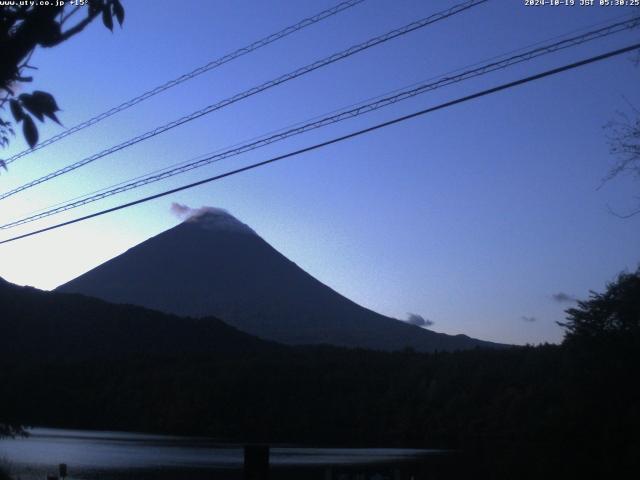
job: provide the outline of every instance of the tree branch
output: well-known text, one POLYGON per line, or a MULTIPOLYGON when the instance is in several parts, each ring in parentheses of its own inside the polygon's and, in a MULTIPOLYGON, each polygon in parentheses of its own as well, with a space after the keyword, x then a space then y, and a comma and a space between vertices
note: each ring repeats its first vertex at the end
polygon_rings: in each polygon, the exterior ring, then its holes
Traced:
POLYGON ((99 12, 94 13, 90 14, 83 20, 65 32, 61 34, 60 38, 56 45, 68 39, 84 30, 97 16, 99 12))
POLYGON ((60 24, 61 26, 76 13, 80 10, 81 6, 77 6, 71 10, 67 15, 63 15, 60 20, 60 24))

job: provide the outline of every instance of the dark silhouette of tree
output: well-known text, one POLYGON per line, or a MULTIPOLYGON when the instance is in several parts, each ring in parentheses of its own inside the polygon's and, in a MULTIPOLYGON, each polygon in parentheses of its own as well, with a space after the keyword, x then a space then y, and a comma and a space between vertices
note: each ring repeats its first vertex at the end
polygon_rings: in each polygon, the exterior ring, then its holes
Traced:
MULTIPOLYGON (((604 183, 622 175, 630 175, 640 180, 640 109, 631 104, 629 105, 631 112, 627 113, 619 112, 616 118, 605 125, 605 127, 608 131, 608 136, 610 153, 618 159, 605 178, 604 183)), ((629 218, 640 213, 640 206, 627 214, 622 214, 612 211, 613 214, 621 218, 629 218)), ((640 52, 638 52, 633 61, 640 68, 640 52)), ((640 196, 636 198, 640 200, 640 196)))
MULTIPOLYGON (((45 122, 45 117, 60 124, 56 114, 59 109, 54 98, 49 92, 37 91, 16 95, 16 85, 31 82, 33 78, 24 72, 35 68, 29 63, 32 54, 37 47, 51 48, 61 44, 80 33, 94 20, 100 16, 106 28, 113 29, 113 17, 122 26, 125 13, 120 0, 87 0, 76 6, 66 5, 31 5, 27 2, 17 2, 13 6, 0 5, 0 146, 7 147, 18 123, 21 124, 23 134, 30 147, 35 146, 38 140, 38 130, 34 117, 41 122, 45 122), (87 12, 83 19, 75 20, 82 9, 87 12), (7 105, 11 113, 12 121, 5 116, 7 105)), ((19 424, 0 423, 0 437, 20 435, 24 433, 19 424)), ((6 168, 5 164, 0 158, 0 167, 6 168)))
POLYGON ((586 340, 584 339, 596 340, 606 338, 639 338, 640 328, 640 266, 634 273, 621 273, 615 282, 609 283, 604 293, 591 292, 589 300, 578 302, 577 307, 568 309, 566 313, 568 314, 567 322, 557 322, 566 329, 565 336, 565 341, 586 340))
POLYGON ((180 318, 129 305, 115 305, 80 295, 45 292, 0 282, 0 305, 4 306, 0 328, 0 417, 4 423, 90 429, 123 430, 209 436, 235 443, 291 443, 316 446, 453 448, 464 455, 465 476, 442 478, 541 479, 629 478, 628 472, 639 471, 640 391, 634 387, 640 362, 640 270, 622 274, 600 294, 596 293, 567 312, 567 340, 563 344, 426 353, 408 350, 392 352, 322 346, 291 347, 261 341, 212 319, 180 318))
MULTIPOLYGON (((609 172, 604 181, 608 181, 621 175, 628 174, 640 180, 640 109, 631 106, 632 114, 619 113, 616 119, 610 122, 607 126, 609 133, 609 142, 610 152, 618 159, 609 172)), ((614 213, 617 217, 628 218, 640 213, 640 207, 626 214, 614 213)))
MULTIPOLYGON (((35 69, 29 62, 32 54, 37 47, 52 48, 68 40, 81 32, 94 20, 99 17, 107 28, 113 29, 113 17, 122 25, 125 13, 120 0, 82 0, 82 5, 74 6, 68 5, 54 6, 29 5, 29 2, 16 2, 17 6, 0 6, 0 50, 3 54, 0 58, 0 110, 0 145, 7 146, 10 140, 10 136, 15 134, 15 127, 20 123, 25 140, 32 148, 38 141, 38 130, 34 118, 42 122, 47 118, 59 123, 56 113, 59 109, 53 96, 47 92, 37 91, 16 95, 16 88, 18 84, 32 81, 32 77, 24 72, 35 69), (13 120, 6 118, 4 114, 8 105, 13 120), (87 13, 82 18, 76 14, 83 11, 87 13)), ((5 166, 0 159, 0 166, 5 166)))

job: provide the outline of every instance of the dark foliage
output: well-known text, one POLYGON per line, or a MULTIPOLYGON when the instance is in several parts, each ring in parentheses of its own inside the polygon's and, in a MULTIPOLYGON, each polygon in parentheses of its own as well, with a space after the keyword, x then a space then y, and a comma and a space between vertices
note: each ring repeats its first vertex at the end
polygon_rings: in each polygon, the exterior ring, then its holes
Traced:
POLYGON ((22 132, 29 145, 33 147, 38 141, 38 131, 34 117, 43 122, 45 117, 59 123, 56 113, 59 109, 53 96, 46 92, 38 91, 16 95, 15 89, 18 84, 32 81, 32 77, 24 74, 25 70, 35 69, 29 63, 33 51, 38 47, 50 48, 58 45, 78 34, 95 19, 99 17, 107 28, 113 29, 113 16, 122 25, 124 18, 124 10, 119 0, 86 0, 82 6, 33 5, 29 2, 18 2, 13 6, 0 6, 0 50, 3 54, 0 58, 0 109, 4 109, 8 103, 14 122, 0 117, 0 145, 5 146, 9 143, 10 136, 14 134, 14 126, 22 123, 22 132), (78 11, 86 12, 83 18, 73 23, 75 16, 78 11))
POLYGON ((213 317, 199 319, 183 318, 129 305, 117 305, 80 295, 62 294, 41 291, 30 287, 18 287, 0 279, 0 302, 2 317, 0 324, 1 354, 8 358, 25 359, 38 359, 43 362, 53 362, 63 360, 76 361, 94 359, 116 360, 138 354, 150 357, 189 354, 227 353, 241 351, 258 351, 283 348, 275 344, 261 340, 241 332, 213 317))
MULTIPOLYGON (((176 348, 149 355, 142 350, 119 349, 124 338, 102 337, 117 355, 86 355, 86 351, 72 349, 54 357, 44 354, 0 351, 0 378, 3 419, 22 423, 74 428, 115 429, 205 435, 228 441, 267 442, 344 446, 410 446, 460 449, 474 478, 629 478, 625 473, 640 469, 640 395, 634 385, 640 358, 640 346, 637 335, 609 335, 609 328, 599 328, 606 340, 595 343, 596 335, 581 335, 578 326, 583 320, 599 322, 597 312, 618 323, 636 311, 625 306, 633 296, 637 274, 623 275, 603 293, 569 311, 568 327, 573 329, 564 344, 506 349, 480 349, 451 353, 383 352, 322 346, 304 347, 283 347, 258 341, 248 346, 246 336, 210 337, 204 342, 212 347, 191 353, 176 348)), ((109 312, 103 317, 91 317, 91 325, 104 335, 102 324, 134 307, 116 307, 99 301, 89 307, 84 297, 65 294, 66 302, 50 302, 47 309, 62 326, 80 304, 89 311, 97 305, 109 312)), ((135 308, 128 321, 135 322, 141 312, 153 317, 161 333, 164 322, 179 321, 192 322, 135 308)), ((14 305, 13 313, 29 319, 34 313, 18 303, 15 296, 1 296, 2 305, 14 305)), ((113 320, 122 333, 121 337, 135 335, 134 328, 113 320)), ((28 333, 35 343, 42 329, 32 323, 28 333)), ((55 338, 49 338, 49 349, 55 351, 55 338)), ((55 294, 37 293, 55 299, 55 294)))
POLYGON ((442 354, 392 353, 313 347, 258 353, 253 352, 148 358, 134 357, 112 361, 3 362, 1 378, 4 414, 28 424, 76 428, 115 429, 205 435, 228 441, 284 442, 341 446, 405 446, 461 448, 479 469, 508 474, 526 467, 520 478, 539 478, 554 472, 573 479, 576 472, 598 472, 598 478, 609 478, 622 467, 637 468, 639 445, 636 434, 640 425, 639 397, 623 381, 639 362, 637 350, 606 360, 581 357, 563 347, 546 346, 502 351, 483 350, 442 354))
POLYGON ((567 310, 568 317, 566 323, 560 323, 566 330, 566 341, 594 342, 601 343, 606 340, 625 341, 636 341, 640 335, 640 268, 633 273, 621 273, 616 281, 609 284, 605 293, 591 292, 590 299, 585 301, 579 301, 577 308, 572 308, 567 310))

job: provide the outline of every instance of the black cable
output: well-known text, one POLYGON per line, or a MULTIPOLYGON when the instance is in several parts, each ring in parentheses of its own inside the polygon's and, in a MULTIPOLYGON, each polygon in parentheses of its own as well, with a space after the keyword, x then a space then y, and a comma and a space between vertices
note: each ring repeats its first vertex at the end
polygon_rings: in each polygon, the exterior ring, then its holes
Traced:
POLYGON ((406 115, 342 136, 282 155, 198 181, 156 194, 81 217, 14 237, 0 241, 0 245, 15 241, 66 226, 130 207, 185 190, 273 163, 291 157, 312 151, 396 124, 420 116, 439 110, 531 82, 563 72, 623 54, 640 48, 640 42, 639 43, 556 68, 488 89, 406 115))
POLYGON ((218 102, 208 106, 116 145, 13 189, 0 195, 0 201, 20 192, 75 170, 102 158, 141 142, 242 100, 331 64, 349 57, 353 55, 455 15, 486 2, 489 0, 468 0, 442 11, 370 39, 288 73, 218 102))
POLYGON ((162 92, 220 66, 283 38, 365 1, 366 0, 349 0, 338 4, 331 8, 318 13, 297 23, 234 51, 154 88, 74 126, 62 132, 39 143, 32 148, 24 150, 5 160, 6 166, 20 158, 54 143, 68 136, 95 124, 118 113, 134 106, 162 92))
POLYGON ((257 149, 288 138, 368 113, 372 112, 427 92, 509 67, 551 53, 568 48, 615 33, 634 28, 640 23, 640 16, 621 22, 531 50, 469 70, 450 76, 441 77, 437 81, 419 84, 390 96, 380 98, 368 103, 324 117, 264 136, 252 141, 210 154, 200 156, 193 160, 187 161, 175 166, 149 173, 104 189, 53 206, 19 219, 0 225, 0 230, 4 230, 35 221, 131 190, 235 156, 257 149))

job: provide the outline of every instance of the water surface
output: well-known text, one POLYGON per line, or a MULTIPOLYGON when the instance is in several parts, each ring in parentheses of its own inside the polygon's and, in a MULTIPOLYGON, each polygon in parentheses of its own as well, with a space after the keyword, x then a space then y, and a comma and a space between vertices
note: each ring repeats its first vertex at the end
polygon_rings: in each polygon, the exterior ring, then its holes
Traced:
MULTIPOLYGON (((80 479, 100 478, 104 480, 168 478, 188 478, 192 479, 217 478, 240 479, 243 462, 243 445, 222 444, 206 438, 184 437, 121 432, 88 431, 37 428, 30 431, 28 438, 8 439, 0 440, 0 460, 8 465, 13 475, 23 480, 43 479, 47 473, 55 473, 59 463, 66 463, 69 468, 69 478, 80 479)), ((329 467, 343 470, 366 465, 370 469, 386 472, 395 466, 414 461, 422 457, 439 454, 436 450, 391 449, 300 448, 276 446, 271 448, 270 462, 273 467, 273 478, 287 478, 297 472, 305 472, 304 478, 318 477, 318 472, 325 472, 329 467)))

